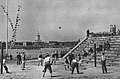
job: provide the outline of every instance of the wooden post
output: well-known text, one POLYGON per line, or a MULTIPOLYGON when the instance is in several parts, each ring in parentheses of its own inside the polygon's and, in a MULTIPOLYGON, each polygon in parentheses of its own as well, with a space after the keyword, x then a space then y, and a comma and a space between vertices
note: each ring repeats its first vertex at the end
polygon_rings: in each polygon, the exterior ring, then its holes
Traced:
POLYGON ((96 44, 94 42, 94 64, 96 68, 96 44))
POLYGON ((3 42, 1 42, 1 74, 3 74, 3 42))

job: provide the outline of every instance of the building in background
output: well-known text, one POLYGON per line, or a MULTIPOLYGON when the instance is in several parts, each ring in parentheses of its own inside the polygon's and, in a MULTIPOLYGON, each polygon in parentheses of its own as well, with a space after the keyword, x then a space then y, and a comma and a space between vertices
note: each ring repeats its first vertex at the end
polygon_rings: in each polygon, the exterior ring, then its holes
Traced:
POLYGON ((41 38, 40 40, 40 35, 38 30, 38 34, 36 36, 35 42, 42 42, 41 38))

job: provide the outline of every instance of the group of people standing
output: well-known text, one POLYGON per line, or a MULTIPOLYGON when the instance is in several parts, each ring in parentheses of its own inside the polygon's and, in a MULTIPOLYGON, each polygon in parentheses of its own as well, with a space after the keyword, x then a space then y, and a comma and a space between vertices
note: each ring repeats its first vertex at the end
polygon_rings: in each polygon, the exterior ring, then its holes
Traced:
POLYGON ((97 49, 98 52, 108 50, 110 49, 110 45, 109 41, 105 42, 104 41, 103 45, 101 44, 99 44, 99 47, 97 49))
MULTIPOLYGON (((83 57, 79 54, 75 57, 76 56, 72 53, 68 55, 65 59, 65 70, 70 69, 71 70, 71 74, 75 73, 74 72, 75 67, 77 72, 79 74, 80 74, 79 69, 80 65, 81 67, 83 57)), ((103 74, 107 73, 106 61, 106 57, 104 52, 103 50, 101 57, 101 61, 100 61, 102 66, 102 70, 103 74)), ((81 73, 83 74, 82 71, 81 73)))
MULTIPOLYGON (((48 69, 51 75, 52 78, 52 65, 56 65, 56 61, 58 60, 58 52, 54 51, 51 55, 49 53, 45 53, 47 54, 43 57, 43 55, 40 51, 40 54, 38 56, 38 67, 41 63, 41 66, 43 66, 43 77, 44 77, 47 70, 48 69)), ((65 59, 65 69, 66 71, 68 67, 71 71, 71 74, 75 73, 74 72, 75 67, 76 69, 78 74, 80 74, 79 70, 79 66, 81 66, 82 61, 82 57, 79 53, 76 57, 73 53, 70 53, 65 59)), ((25 68, 26 56, 25 52, 19 53, 17 51, 16 59, 17 57, 17 65, 21 65, 22 70, 26 69, 25 68)), ((107 73, 106 62, 106 58, 104 54, 106 53, 102 53, 101 59, 102 69, 103 73, 107 73)), ((3 63, 5 63, 3 65, 6 71, 6 73, 9 73, 8 69, 6 65, 6 61, 7 60, 3 59, 3 63)))
POLYGON ((51 65, 56 65, 56 61, 58 60, 58 55, 57 51, 53 51, 53 53, 51 55, 48 53, 47 52, 45 56, 44 57, 41 51, 38 55, 38 67, 39 65, 43 66, 43 77, 44 77, 47 70, 48 69, 51 75, 52 78, 52 69, 51 65))
MULTIPOLYGON (((9 56, 8 53, 7 54, 6 53, 4 57, 3 55, 3 66, 6 72, 6 73, 10 73, 8 68, 7 63, 6 65, 7 60, 13 60, 13 58, 11 52, 9 56)), ((16 55, 17 61, 17 65, 23 64, 22 63, 21 59, 22 57, 20 54, 19 55, 17 51, 17 57, 16 55)), ((24 67, 25 69, 25 66, 24 67)), ((23 67, 22 68, 23 70, 23 67)))
POLYGON ((9 54, 7 53, 5 57, 7 58, 5 59, 12 60, 13 58, 13 57, 11 53, 9 54))
MULTIPOLYGON (((56 65, 56 61, 58 60, 58 52, 54 51, 53 52, 51 55, 52 59, 52 64, 56 65)), ((41 52, 38 54, 38 67, 39 65, 43 66, 43 62, 45 58, 41 52)))
MULTIPOLYGON (((76 57, 73 53, 69 54, 65 59, 65 69, 66 71, 68 67, 71 71, 71 75, 72 74, 74 73, 74 69, 76 68, 77 74, 83 74, 83 72, 79 72, 79 66, 81 66, 82 61, 82 57, 79 53, 76 57)), ((39 54, 38 59, 39 61, 39 57, 41 59, 42 57, 42 61, 41 66, 43 66, 43 77, 44 77, 47 70, 48 69, 51 75, 52 78, 52 67, 54 60, 54 55, 56 55, 56 52, 54 52, 54 53, 50 55, 49 53, 46 53, 45 57, 43 59, 42 53, 39 54)), ((106 58, 103 52, 101 58, 102 69, 103 73, 107 73, 106 62, 106 58)), ((39 66, 39 63, 38 64, 39 66)))
POLYGON ((22 70, 24 70, 25 66, 26 57, 25 52, 19 53, 17 51, 17 56, 16 57, 17 61, 17 65, 21 65, 22 70))
MULTIPOLYGON (((23 53, 21 54, 17 52, 16 61, 17 61, 17 65, 21 65, 22 70, 24 70, 25 66, 25 55, 26 57, 25 52, 21 52, 23 53)), ((7 53, 3 58, 3 66, 6 72, 6 73, 10 73, 8 67, 6 63, 7 61, 9 56, 8 55, 7 53)), ((10 60, 12 60, 12 57, 10 53, 10 58, 11 56, 10 60)))
POLYGON ((81 55, 79 53, 76 58, 72 52, 70 55, 69 53, 69 56, 65 58, 65 70, 70 69, 71 70, 71 74, 73 74, 75 68, 76 68, 78 75, 79 73, 79 66, 80 66, 82 62, 81 55))

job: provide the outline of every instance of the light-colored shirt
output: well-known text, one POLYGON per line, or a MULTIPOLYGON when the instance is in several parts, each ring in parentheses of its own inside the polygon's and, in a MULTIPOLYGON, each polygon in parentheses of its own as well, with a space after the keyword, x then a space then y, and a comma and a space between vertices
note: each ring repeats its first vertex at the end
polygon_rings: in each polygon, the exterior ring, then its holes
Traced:
POLYGON ((24 54, 22 54, 21 57, 22 61, 26 61, 25 60, 26 55, 24 54))
POLYGON ((105 59, 105 55, 102 55, 101 60, 104 61, 105 61, 106 57, 105 59))
POLYGON ((6 60, 4 58, 3 60, 3 66, 7 65, 6 64, 6 60))
POLYGON ((50 61, 50 57, 46 57, 44 60, 44 62, 46 62, 50 61))
POLYGON ((51 65, 52 61, 52 58, 50 57, 46 57, 44 60, 43 65, 45 65, 45 62, 50 62, 51 65))
POLYGON ((78 61, 75 59, 73 59, 72 62, 76 63, 78 61))

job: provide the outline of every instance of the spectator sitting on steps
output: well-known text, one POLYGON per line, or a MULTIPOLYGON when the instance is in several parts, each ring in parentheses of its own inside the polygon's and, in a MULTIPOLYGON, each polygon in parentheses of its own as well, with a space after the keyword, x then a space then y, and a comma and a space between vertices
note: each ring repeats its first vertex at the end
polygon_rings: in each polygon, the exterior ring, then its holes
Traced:
POLYGON ((107 40, 106 44, 107 46, 107 50, 111 49, 110 48, 110 44, 107 40))
POLYGON ((83 51, 83 57, 87 57, 88 53, 83 49, 82 53, 83 51))
POLYGON ((91 47, 88 51, 88 52, 93 53, 93 49, 91 47))

